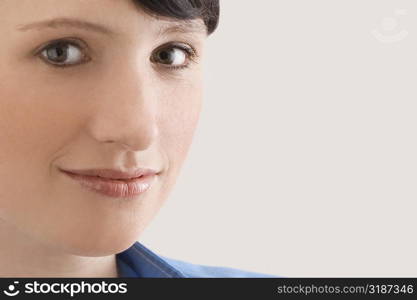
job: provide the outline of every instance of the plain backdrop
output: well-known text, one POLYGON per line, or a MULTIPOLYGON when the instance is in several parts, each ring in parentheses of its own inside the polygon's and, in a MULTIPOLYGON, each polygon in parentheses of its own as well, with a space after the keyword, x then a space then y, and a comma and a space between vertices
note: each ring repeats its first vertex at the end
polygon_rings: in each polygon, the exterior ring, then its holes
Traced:
POLYGON ((343 277, 380 277, 417 276, 417 245, 415 236, 417 200, 416 86, 417 76, 417 2, 398 0, 221 0, 221 14, 219 28, 209 39, 206 52, 206 93, 201 118, 190 153, 175 187, 166 204, 138 240, 159 254, 195 263, 231 267, 289 277, 343 277))

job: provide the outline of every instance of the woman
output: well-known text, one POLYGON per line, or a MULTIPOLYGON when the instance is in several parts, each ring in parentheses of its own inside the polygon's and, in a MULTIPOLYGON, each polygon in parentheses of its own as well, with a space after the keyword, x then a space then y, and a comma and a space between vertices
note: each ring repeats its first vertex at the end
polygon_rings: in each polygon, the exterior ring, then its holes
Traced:
POLYGON ((140 0, 59 0, 1 0, 0 5, 0 108, 0 136, 2 140, 0 156, 0 277, 246 277, 263 275, 230 268, 197 265, 157 255, 136 240, 164 203, 173 187, 189 148, 199 118, 202 96, 202 68, 205 40, 218 26, 219 0, 166 0, 162 1, 140 0))

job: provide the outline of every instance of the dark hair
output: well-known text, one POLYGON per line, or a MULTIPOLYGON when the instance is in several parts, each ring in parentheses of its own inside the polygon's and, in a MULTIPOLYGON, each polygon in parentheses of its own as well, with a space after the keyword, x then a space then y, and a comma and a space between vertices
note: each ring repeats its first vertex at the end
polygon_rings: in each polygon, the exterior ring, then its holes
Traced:
POLYGON ((188 20, 202 18, 207 28, 207 34, 209 35, 214 32, 217 27, 219 20, 219 0, 133 0, 136 5, 137 5, 150 15, 159 16, 184 20, 188 20))

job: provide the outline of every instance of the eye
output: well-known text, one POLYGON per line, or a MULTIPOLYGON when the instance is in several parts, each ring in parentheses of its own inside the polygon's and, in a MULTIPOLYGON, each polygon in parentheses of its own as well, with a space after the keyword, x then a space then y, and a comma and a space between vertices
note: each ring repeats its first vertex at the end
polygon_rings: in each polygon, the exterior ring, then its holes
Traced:
POLYGON ((196 52, 193 47, 185 44, 169 44, 171 45, 161 47, 155 50, 151 57, 151 61, 163 65, 169 69, 180 69, 187 68, 189 65, 188 61, 193 60, 197 56, 196 52))
POLYGON ((41 49, 40 54, 41 58, 49 63, 54 66, 61 67, 65 67, 77 65, 85 62, 90 59, 85 55, 84 51, 86 47, 82 45, 77 44, 77 42, 66 40, 59 40, 48 44, 47 46, 41 49))

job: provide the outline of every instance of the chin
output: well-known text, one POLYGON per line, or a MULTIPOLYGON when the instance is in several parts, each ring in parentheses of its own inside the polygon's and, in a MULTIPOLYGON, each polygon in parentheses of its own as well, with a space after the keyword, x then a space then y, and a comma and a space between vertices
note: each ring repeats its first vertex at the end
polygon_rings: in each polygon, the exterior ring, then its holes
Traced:
POLYGON ((113 237, 99 236, 91 237, 79 237, 74 239, 68 240, 61 240, 54 245, 59 245, 60 250, 66 253, 79 256, 94 257, 99 257, 108 256, 116 254, 125 250, 134 244, 137 240, 137 235, 133 236, 126 236, 120 235, 115 238, 113 237))

